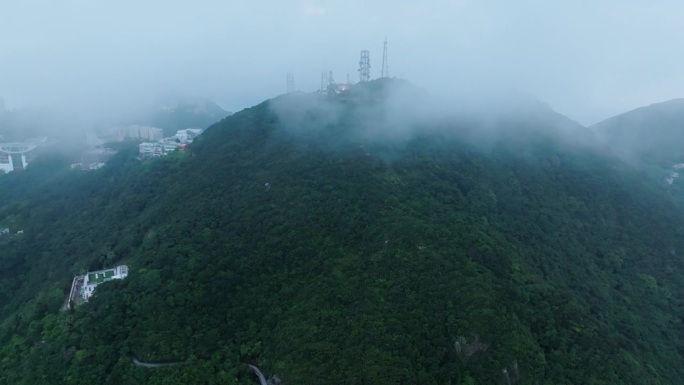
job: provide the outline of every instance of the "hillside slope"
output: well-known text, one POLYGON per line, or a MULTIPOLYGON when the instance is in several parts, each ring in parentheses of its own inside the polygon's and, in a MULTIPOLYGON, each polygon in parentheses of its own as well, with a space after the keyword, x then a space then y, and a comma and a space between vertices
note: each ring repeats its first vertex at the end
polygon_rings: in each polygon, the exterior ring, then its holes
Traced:
POLYGON ((625 160, 639 169, 655 183, 664 186, 673 199, 680 207, 684 209, 684 181, 677 179, 684 159, 684 99, 675 99, 632 110, 598 123, 590 127, 606 144, 613 151, 625 160))
POLYGON ((108 383, 125 384, 257 383, 246 364, 255 364, 286 383, 395 384, 399 383, 452 384, 676 384, 683 375, 682 287, 684 274, 681 258, 683 219, 661 190, 640 180, 631 168, 584 141, 569 141, 583 128, 535 103, 483 116, 438 112, 409 86, 392 80, 359 85, 348 94, 329 98, 303 94, 286 95, 242 111, 209 128, 193 145, 189 155, 140 163, 124 150, 104 169, 84 175, 52 172, 56 181, 32 187, 30 172, 12 177, 12 184, 26 187, 0 206, 0 217, 22 225, 26 233, 5 243, 0 274, 1 317, 0 384, 108 383), (58 313, 73 273, 121 261, 132 266, 129 278, 99 286, 92 301, 70 312, 58 313), (133 365, 131 355, 145 362, 183 362, 187 365, 148 369, 133 365))
POLYGON ((636 158, 641 161, 657 164, 662 163, 669 164, 673 162, 681 162, 684 155, 684 149, 679 145, 684 139, 684 99, 676 99, 654 104, 627 112, 605 120, 589 127, 595 131, 617 152, 627 157, 636 158))

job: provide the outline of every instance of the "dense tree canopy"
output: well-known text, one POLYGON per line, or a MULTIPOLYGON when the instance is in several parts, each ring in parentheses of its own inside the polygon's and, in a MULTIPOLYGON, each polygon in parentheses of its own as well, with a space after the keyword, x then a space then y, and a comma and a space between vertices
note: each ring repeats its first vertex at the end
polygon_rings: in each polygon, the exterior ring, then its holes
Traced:
POLYGON ((427 119, 417 111, 434 113, 417 101, 398 109, 384 103, 395 95, 396 82, 382 81, 359 85, 350 94, 332 97, 299 94, 285 95, 236 114, 210 127, 185 154, 142 162, 135 159, 135 148, 119 152, 102 170, 88 173, 67 171, 56 158, 36 163, 24 172, 1 176, 0 224, 25 231, 0 240, 0 384, 204 384, 257 383, 247 364, 253 364, 291 384, 322 383, 359 384, 676 384, 682 376, 684 267, 681 258, 683 224, 681 214, 657 185, 645 183, 638 172, 584 140, 569 140, 569 133, 589 135, 581 128, 539 105, 521 116, 427 119), (59 312, 74 274, 126 262, 132 268, 128 279, 101 284, 90 302, 69 311, 59 312), (135 366, 132 357, 148 362, 183 362, 179 365, 151 369, 135 366))

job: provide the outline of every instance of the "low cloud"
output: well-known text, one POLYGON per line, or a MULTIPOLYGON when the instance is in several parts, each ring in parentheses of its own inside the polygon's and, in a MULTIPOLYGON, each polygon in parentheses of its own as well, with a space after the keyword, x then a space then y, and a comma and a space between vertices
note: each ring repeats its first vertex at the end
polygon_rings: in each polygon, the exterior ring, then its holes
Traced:
POLYGON ((552 108, 533 97, 516 91, 491 89, 478 93, 467 91, 453 93, 449 96, 438 95, 401 80, 381 79, 355 85, 346 93, 335 95, 319 95, 315 93, 301 93, 284 95, 269 101, 270 111, 277 116, 281 128, 298 142, 304 144, 313 142, 331 150, 379 145, 402 146, 421 136, 427 135, 435 137, 455 135, 464 141, 483 149, 487 149, 502 141, 522 144, 546 137, 554 137, 562 142, 587 145, 594 142, 594 137, 585 127, 555 112, 552 108))
POLYGON ((321 7, 315 7, 311 6, 313 7, 307 7, 302 10, 303 15, 306 17, 322 17, 326 15, 327 11, 325 8, 321 7))

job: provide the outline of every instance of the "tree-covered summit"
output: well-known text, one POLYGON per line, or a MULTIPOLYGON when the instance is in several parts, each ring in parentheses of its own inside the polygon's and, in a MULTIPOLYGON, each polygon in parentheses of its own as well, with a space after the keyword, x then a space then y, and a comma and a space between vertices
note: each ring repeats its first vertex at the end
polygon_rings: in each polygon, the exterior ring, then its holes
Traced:
POLYGON ((499 99, 489 111, 479 103, 438 99, 399 81, 385 79, 360 85, 341 95, 287 94, 235 114, 210 127, 183 156, 139 162, 132 151, 122 151, 105 168, 86 175, 54 170, 39 174, 53 162, 0 180, 0 189, 25 186, 0 204, 0 219, 21 225, 25 233, 4 243, 0 269, 1 326, 0 331, 0 383, 53 384, 155 384, 258 383, 248 365, 256 365, 269 376, 276 373, 283 383, 419 384, 675 384, 682 376, 682 300, 678 293, 683 282, 681 214, 659 187, 643 182, 631 168, 593 144, 585 129, 534 101, 499 99), (122 262, 131 266, 126 280, 101 284, 90 302, 70 312, 59 312, 73 274, 122 262), (131 357, 142 362, 182 362, 187 364, 152 369, 136 366, 131 357), (50 183, 35 183, 38 175, 50 175, 50 183))

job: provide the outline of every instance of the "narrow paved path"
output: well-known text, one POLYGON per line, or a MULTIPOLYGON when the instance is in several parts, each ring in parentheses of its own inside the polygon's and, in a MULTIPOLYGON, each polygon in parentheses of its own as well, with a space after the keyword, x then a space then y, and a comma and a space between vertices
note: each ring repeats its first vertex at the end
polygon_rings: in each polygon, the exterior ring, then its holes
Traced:
POLYGON ((253 365, 248 365, 255 373, 258 377, 261 385, 267 385, 268 383, 264 375, 259 369, 259 368, 253 365))
POLYGON ((274 376, 267 380, 265 376, 258 367, 257 367, 253 365, 248 365, 255 373, 258 377, 261 385, 280 385, 281 381, 278 377, 274 376))
POLYGON ((184 365, 188 363, 186 362, 181 362, 159 363, 153 363, 143 362, 139 361, 136 357, 131 355, 131 358, 134 364, 137 366, 149 368, 155 368, 167 366, 184 365))

